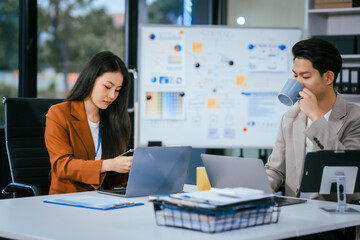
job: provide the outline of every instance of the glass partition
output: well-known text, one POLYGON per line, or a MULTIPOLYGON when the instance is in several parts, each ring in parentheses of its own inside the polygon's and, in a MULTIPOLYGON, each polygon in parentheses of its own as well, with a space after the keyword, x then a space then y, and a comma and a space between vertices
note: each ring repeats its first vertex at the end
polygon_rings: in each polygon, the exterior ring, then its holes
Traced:
POLYGON ((113 52, 123 59, 124 53, 125 0, 112 1, 98 0, 69 0, 65 1, 53 0, 38 0, 38 62, 37 93, 38 97, 63 98, 75 83, 81 70, 86 62, 95 54, 101 51, 108 50, 113 52))
MULTIPOLYGON (((19 0, 1 0, 0 3, 0 71, 0 94, 1 102, 3 97, 14 97, 18 96, 18 81, 19 77, 18 62, 18 52, 19 22, 19 0)), ((4 124, 4 105, 0 102, 0 126, 4 124)))

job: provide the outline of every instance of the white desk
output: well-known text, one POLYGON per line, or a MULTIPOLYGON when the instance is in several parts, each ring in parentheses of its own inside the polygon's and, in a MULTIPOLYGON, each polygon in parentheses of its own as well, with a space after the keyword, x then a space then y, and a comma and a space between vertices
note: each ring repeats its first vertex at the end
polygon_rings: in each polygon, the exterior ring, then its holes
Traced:
MULTIPOLYGON (((282 207, 278 223, 212 234, 170 227, 158 226, 155 220, 153 205, 146 197, 131 199, 137 202, 143 202, 145 206, 139 206, 105 211, 74 207, 44 203, 42 202, 47 199, 58 198, 65 195, 45 196, 0 200, 0 237, 19 239, 115 239, 154 239, 159 240, 164 239, 181 240, 198 239, 196 240, 207 239, 279 239, 327 231, 352 226, 360 225, 360 215, 346 215, 328 216, 317 209, 321 206, 335 206, 336 203, 311 200, 304 204, 282 207)), ((97 195, 96 191, 72 194, 97 195)), ((351 206, 360 210, 360 206, 351 206)), ((101 195, 109 198, 113 196, 101 195)))

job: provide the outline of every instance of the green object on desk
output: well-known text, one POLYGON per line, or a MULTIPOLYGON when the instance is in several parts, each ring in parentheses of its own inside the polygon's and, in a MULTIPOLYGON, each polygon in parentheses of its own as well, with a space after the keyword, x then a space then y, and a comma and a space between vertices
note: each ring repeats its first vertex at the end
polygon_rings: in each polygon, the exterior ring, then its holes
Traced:
POLYGON ((84 196, 69 196, 71 197, 66 197, 48 200, 44 200, 44 203, 47 203, 63 205, 78 207, 93 209, 102 210, 108 210, 134 206, 145 205, 142 203, 137 203, 130 201, 121 201, 120 202, 118 198, 106 198, 102 197, 84 196))

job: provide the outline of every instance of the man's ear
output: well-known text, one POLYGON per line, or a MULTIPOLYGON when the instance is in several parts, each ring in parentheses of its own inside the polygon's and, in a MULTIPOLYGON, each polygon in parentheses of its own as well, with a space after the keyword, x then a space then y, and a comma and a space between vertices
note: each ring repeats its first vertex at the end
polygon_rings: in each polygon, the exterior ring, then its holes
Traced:
POLYGON ((332 71, 328 70, 330 71, 325 72, 323 75, 323 80, 324 80, 326 85, 333 85, 333 83, 335 75, 332 71))

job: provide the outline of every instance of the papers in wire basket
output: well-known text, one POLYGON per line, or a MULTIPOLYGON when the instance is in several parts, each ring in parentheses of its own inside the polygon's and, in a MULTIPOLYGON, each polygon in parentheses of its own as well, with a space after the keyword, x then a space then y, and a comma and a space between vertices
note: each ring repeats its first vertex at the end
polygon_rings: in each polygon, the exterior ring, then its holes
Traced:
POLYGON ((56 199, 46 200, 43 202, 48 203, 64 205, 94 209, 103 210, 107 210, 119 208, 143 205, 143 203, 137 203, 130 201, 121 201, 120 202, 118 198, 106 198, 102 197, 84 196, 71 196, 67 197, 59 198, 56 199))
POLYGON ((213 208, 234 204, 256 200, 271 197, 274 195, 272 194, 265 194, 263 190, 259 190, 244 188, 226 188, 222 189, 216 188, 212 188, 208 191, 201 191, 189 193, 173 194, 166 196, 160 197, 160 199, 168 202, 180 205, 192 207, 213 208))
POLYGON ((158 225, 172 226, 208 232, 220 232, 235 229, 246 228, 252 226, 274 223, 278 222, 280 209, 275 204, 273 200, 273 194, 266 194, 262 191, 240 188, 232 189, 213 189, 209 191, 205 191, 177 194, 173 194, 168 196, 160 195, 149 198, 154 202, 154 206, 156 219, 158 225))

